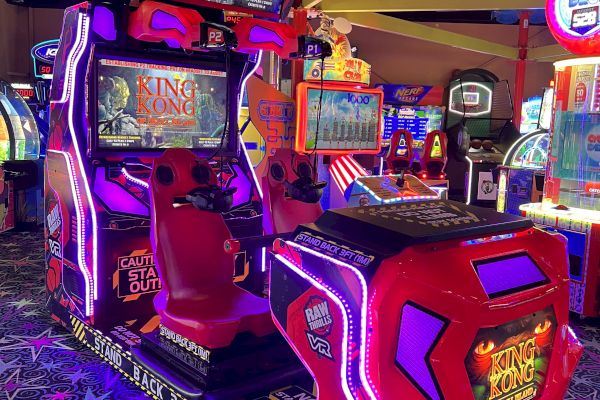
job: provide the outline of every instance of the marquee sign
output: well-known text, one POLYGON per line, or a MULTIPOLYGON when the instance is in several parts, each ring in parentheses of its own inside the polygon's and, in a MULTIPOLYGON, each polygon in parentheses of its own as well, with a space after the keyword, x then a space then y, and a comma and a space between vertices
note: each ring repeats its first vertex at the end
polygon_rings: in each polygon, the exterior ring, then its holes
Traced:
POLYGON ((56 40, 50 40, 36 44, 31 50, 31 54, 34 65, 34 73, 36 78, 46 79, 48 80, 52 79, 54 61, 58 50, 59 40, 55 39, 56 40))
POLYGON ((600 54, 600 0, 548 0, 546 7, 546 14, 549 27, 556 40, 566 49, 576 54, 585 55, 595 55, 600 54))

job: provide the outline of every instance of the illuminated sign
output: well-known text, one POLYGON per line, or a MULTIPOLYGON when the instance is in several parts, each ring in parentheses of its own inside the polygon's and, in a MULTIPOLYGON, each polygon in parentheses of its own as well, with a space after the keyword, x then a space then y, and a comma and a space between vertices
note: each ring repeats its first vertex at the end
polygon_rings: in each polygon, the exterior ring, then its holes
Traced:
POLYGON ((532 400, 540 398, 545 379, 553 344, 553 340, 556 329, 556 319, 551 306, 544 310, 507 323, 497 327, 485 328, 479 331, 465 361, 466 366, 475 400, 532 400))
POLYGON ((309 81, 321 81, 321 74, 324 81, 335 81, 368 85, 370 84, 371 65, 360 59, 353 58, 334 61, 331 59, 326 59, 322 64, 321 60, 306 60, 304 63, 304 80, 309 81), (324 72, 321 71, 323 68, 324 72))
POLYGON ((597 39, 600 32, 600 0, 548 0, 546 8, 547 19, 549 27, 554 36, 559 43, 568 50, 576 54, 597 54, 600 49, 600 44, 597 39))
POLYGON ((34 65, 34 73, 36 78, 48 79, 52 79, 54 61, 58 51, 59 41, 60 40, 56 39, 39 43, 30 50, 34 65))
POLYGON ((14 90, 26 101, 28 102, 36 99, 36 94, 35 89, 32 84, 26 83, 12 83, 11 85, 14 90))
POLYGON ((142 253, 138 255, 135 251, 131 256, 121 257, 118 260, 118 274, 119 278, 118 285, 118 297, 126 297, 128 296, 156 292, 160 290, 161 284, 156 268, 153 254, 142 253))
POLYGON ((467 117, 474 117, 486 115, 491 112, 492 102, 492 97, 493 93, 491 88, 482 83, 476 82, 465 82, 454 84, 451 88, 449 94, 450 100, 449 111, 453 113, 467 117))

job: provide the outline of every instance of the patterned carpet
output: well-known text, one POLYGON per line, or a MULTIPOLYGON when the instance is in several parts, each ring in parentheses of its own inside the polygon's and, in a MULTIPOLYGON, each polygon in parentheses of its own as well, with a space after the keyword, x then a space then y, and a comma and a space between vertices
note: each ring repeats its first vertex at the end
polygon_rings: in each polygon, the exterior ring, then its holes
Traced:
MULTIPOLYGON (((61 327, 50 319, 44 307, 43 245, 41 235, 28 233, 0 233, 0 400, 42 399, 47 400, 66 400, 143 399, 148 398, 133 385, 100 361, 98 357, 78 342, 61 327)), ((573 328, 587 348, 565 399, 572 400, 600 400, 600 321, 581 321, 574 317, 573 328)))

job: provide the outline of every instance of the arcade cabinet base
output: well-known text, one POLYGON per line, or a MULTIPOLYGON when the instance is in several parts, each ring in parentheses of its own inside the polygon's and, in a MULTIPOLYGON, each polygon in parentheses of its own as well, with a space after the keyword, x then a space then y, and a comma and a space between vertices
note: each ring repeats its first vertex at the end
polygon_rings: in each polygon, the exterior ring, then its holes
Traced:
POLYGON ((266 338, 239 337, 229 348, 211 352, 186 347, 156 329, 149 333, 142 333, 143 327, 150 325, 152 321, 139 321, 130 325, 126 323, 110 328, 99 330, 70 315, 71 329, 76 338, 88 347, 152 398, 169 400, 182 399, 220 400, 231 399, 249 400, 260 399, 285 399, 286 393, 305 393, 307 400, 314 399, 308 390, 312 388, 313 380, 282 338, 278 335, 266 338))

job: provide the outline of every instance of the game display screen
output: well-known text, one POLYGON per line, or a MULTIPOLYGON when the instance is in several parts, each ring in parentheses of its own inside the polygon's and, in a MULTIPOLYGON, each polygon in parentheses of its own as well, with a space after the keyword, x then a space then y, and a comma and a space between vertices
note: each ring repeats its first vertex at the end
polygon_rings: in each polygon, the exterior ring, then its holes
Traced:
MULTIPOLYGON (((97 60, 97 78, 96 97, 97 103, 95 125, 97 150, 150 150, 170 148, 211 149, 219 148, 226 119, 226 101, 227 79, 225 72, 213 70, 103 58, 97 60)), ((227 149, 227 134, 222 147, 227 149)))
POLYGON ((540 116, 542 107, 542 96, 535 96, 537 97, 532 97, 527 100, 523 102, 522 107, 521 118, 520 133, 527 133, 532 131, 538 128, 540 120, 540 116))
POLYGON ((396 107, 388 105, 384 105, 384 127, 382 139, 385 141, 390 139, 393 133, 401 128, 411 132, 413 139, 413 147, 418 151, 414 153, 417 162, 420 157, 419 152, 423 147, 427 133, 436 130, 442 130, 443 114, 442 107, 428 106, 416 106, 396 107))
POLYGON ((380 147, 380 139, 383 95, 381 91, 369 89, 355 90, 351 89, 324 87, 321 100, 321 91, 319 85, 312 85, 302 86, 306 90, 298 90, 302 100, 297 103, 300 108, 298 129, 297 150, 303 152, 310 152, 316 150, 317 152, 333 154, 345 152, 358 153, 376 153, 380 147), (317 140, 317 121, 319 121, 319 134, 317 140), (319 117, 319 103, 321 103, 320 118, 319 117))

